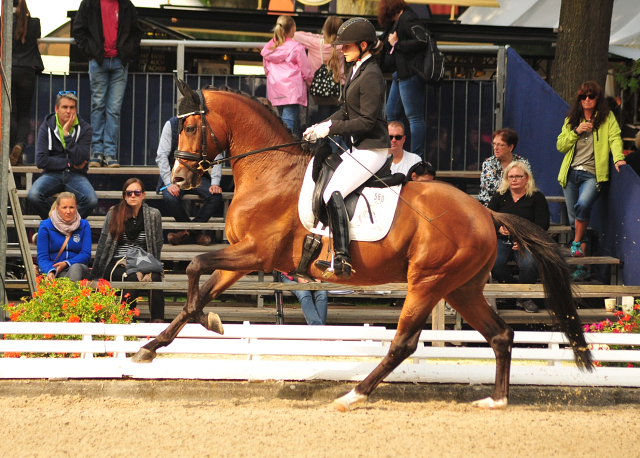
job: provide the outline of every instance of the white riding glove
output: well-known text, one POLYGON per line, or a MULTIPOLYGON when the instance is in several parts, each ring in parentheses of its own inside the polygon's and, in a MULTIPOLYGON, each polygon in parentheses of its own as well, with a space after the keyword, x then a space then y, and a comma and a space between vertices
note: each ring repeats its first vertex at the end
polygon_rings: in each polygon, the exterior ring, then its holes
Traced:
POLYGON ((309 142, 313 143, 320 139, 325 137, 329 135, 330 128, 332 124, 332 121, 326 121, 307 128, 303 134, 303 139, 309 142))

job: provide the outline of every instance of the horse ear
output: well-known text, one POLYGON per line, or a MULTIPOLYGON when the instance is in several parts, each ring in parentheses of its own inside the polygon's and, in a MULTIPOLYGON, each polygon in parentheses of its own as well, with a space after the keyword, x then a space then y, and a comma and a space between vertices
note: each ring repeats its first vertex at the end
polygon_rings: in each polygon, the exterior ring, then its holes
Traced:
POLYGON ((199 98, 196 92, 192 90, 186 82, 178 78, 174 74, 174 79, 178 88, 178 89, 183 96, 188 97, 192 99, 194 103, 199 104, 199 98))

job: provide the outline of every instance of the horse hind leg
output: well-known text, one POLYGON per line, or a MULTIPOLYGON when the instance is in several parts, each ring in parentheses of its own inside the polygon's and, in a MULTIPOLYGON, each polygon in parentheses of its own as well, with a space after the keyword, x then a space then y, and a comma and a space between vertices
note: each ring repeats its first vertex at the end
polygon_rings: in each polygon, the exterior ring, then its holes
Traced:
POLYGON ((432 310, 440 299, 439 295, 432 293, 427 295, 422 292, 410 291, 407 295, 399 320, 396 334, 390 346, 388 353, 381 362, 366 378, 347 394, 334 401, 333 406, 338 410, 344 412, 351 409, 355 404, 365 401, 370 393, 397 367, 416 350, 422 328, 432 310))
POLYGON ((511 352, 513 344, 514 332, 488 304, 483 294, 484 282, 473 284, 468 284, 452 292, 445 298, 454 309, 475 329, 483 335, 494 351, 496 359, 496 374, 494 390, 492 396, 476 401, 472 405, 484 410, 505 409, 508 403, 510 370, 511 364, 511 352))

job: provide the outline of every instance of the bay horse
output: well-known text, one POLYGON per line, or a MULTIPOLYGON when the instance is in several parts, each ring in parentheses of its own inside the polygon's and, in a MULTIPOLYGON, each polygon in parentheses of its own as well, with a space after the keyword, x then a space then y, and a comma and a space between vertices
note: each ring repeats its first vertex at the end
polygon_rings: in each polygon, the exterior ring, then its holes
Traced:
MULTIPOLYGON (((364 400, 384 378, 416 350, 421 331, 435 305, 443 298, 474 328, 484 336, 494 351, 496 359, 496 379, 492 395, 473 404, 483 409, 504 409, 508 401, 513 330, 490 308, 482 292, 496 258, 497 237, 495 224, 504 225, 521 248, 530 251, 539 267, 546 294, 547 309, 570 341, 578 368, 592 370, 591 354, 587 347, 571 290, 569 268, 552 239, 538 226, 514 215, 491 212, 471 197, 446 183, 436 181, 425 183, 410 182, 404 186, 388 236, 377 242, 350 242, 353 271, 348 281, 332 277, 331 282, 349 285, 374 285, 395 282, 408 282, 408 290, 389 352, 377 367, 351 391, 333 403, 342 412, 364 400)), ((158 348, 169 345, 191 318, 208 329, 223 334, 222 325, 217 314, 203 314, 203 307, 246 274, 256 271, 291 272, 301 260, 303 240, 307 233, 298 216, 298 201, 302 180, 312 154, 298 144, 231 160, 236 192, 226 215, 226 234, 231 246, 196 256, 188 265, 188 298, 183 310, 157 338, 143 346, 133 358, 133 362, 152 362, 158 348), (201 288, 198 280, 206 271, 214 271, 201 288)), ((282 121, 273 111, 250 96, 228 89, 207 88, 194 92, 185 82, 177 81, 183 96, 180 112, 184 114, 171 182, 186 190, 198 185, 200 177, 212 159, 226 149, 232 157, 270 145, 291 144, 294 140, 282 121)), ((306 273, 320 279, 322 272, 311 264, 306 273)), ((325 239, 320 259, 325 259, 330 240, 325 239)))

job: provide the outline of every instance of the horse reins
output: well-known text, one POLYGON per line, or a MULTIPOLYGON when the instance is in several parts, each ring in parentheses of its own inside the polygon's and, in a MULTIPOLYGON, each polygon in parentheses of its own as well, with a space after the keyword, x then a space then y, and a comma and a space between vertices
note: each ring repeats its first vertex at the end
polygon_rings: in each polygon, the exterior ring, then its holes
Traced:
POLYGON ((175 159, 183 166, 195 174, 203 174, 215 165, 259 153, 291 146, 304 144, 309 142, 305 140, 287 143, 251 151, 234 156, 211 161, 207 159, 207 137, 206 132, 208 131, 214 142, 219 153, 223 152, 219 141, 206 118, 207 110, 203 92, 199 90, 198 92, 200 105, 199 110, 176 116, 180 119, 179 133, 182 131, 182 127, 183 119, 193 115, 200 115, 201 121, 201 149, 196 153, 176 149, 174 153, 175 159), (192 167, 183 161, 188 161, 197 162, 197 168, 192 167))

